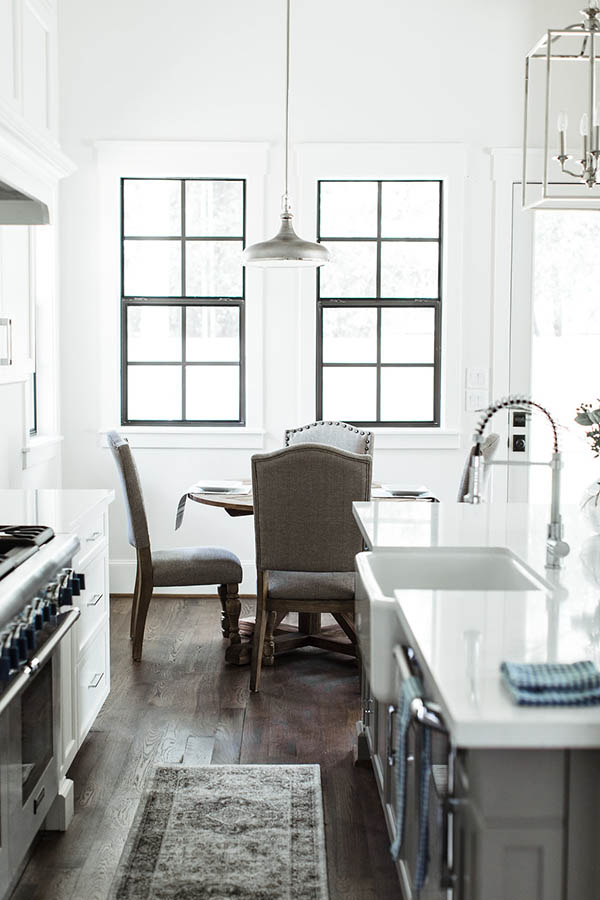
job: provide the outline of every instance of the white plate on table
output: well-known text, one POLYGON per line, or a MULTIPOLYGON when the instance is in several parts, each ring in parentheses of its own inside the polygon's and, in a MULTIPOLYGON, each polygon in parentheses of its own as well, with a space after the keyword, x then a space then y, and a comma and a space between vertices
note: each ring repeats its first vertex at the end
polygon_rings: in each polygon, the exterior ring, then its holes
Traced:
POLYGON ((192 493, 196 492, 201 493, 232 494, 242 494, 249 493, 250 489, 250 485, 245 485, 240 481, 224 481, 206 480, 195 484, 192 493))
POLYGON ((380 487, 392 496, 397 497, 418 497, 430 493, 427 487, 423 485, 404 483, 384 483, 380 487))

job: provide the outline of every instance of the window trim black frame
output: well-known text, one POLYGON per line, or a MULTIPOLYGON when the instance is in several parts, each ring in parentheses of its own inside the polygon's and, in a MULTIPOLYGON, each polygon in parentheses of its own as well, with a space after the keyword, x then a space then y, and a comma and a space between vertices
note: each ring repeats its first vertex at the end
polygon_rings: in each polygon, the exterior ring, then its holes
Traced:
POLYGON ((344 178, 339 179, 325 178, 317 180, 317 242, 377 242, 376 273, 376 296, 372 298, 321 298, 320 293, 320 268, 316 272, 316 418, 321 420, 323 415, 323 368, 352 368, 363 367, 376 369, 376 413, 378 417, 374 420, 354 420, 349 423, 358 427, 383 428, 428 428, 441 426, 442 325, 443 295, 444 201, 444 180, 440 178, 344 178), (438 296, 434 298, 381 298, 381 244, 394 242, 430 242, 438 244, 438 296), (418 182, 437 183, 439 187, 439 230, 437 238, 409 237, 405 238, 385 237, 381 236, 382 188, 383 183, 404 183, 418 182), (321 235, 321 184, 332 183, 360 183, 369 182, 377 185, 378 198, 377 207, 377 235, 373 237, 321 235), (323 363, 323 310, 327 308, 341 308, 346 307, 377 309, 377 358, 375 363, 323 363), (433 308, 435 312, 434 321, 434 363, 381 363, 381 310, 386 307, 433 308), (425 421, 395 420, 383 420, 379 419, 381 399, 381 369, 388 368, 432 368, 434 373, 433 418, 425 421))
POLYGON ((125 240, 172 240, 181 242, 181 287, 185 289, 186 275, 186 241, 241 241, 243 251, 246 245, 246 220, 247 178, 237 176, 134 176, 120 176, 120 385, 121 425, 133 427, 180 427, 184 428, 213 427, 246 427, 246 272, 242 265, 242 284, 240 296, 227 297, 208 295, 183 295, 166 297, 157 295, 142 296, 125 294, 125 240), (229 366, 239 368, 239 418, 226 420, 188 419, 130 419, 127 414, 128 396, 128 369, 130 365, 178 366, 181 370, 182 387, 181 402, 182 415, 186 408, 186 372, 188 366, 229 366), (185 236, 185 184, 190 181, 233 181, 242 183, 242 236, 185 236), (125 181, 175 181, 181 184, 181 234, 168 236, 126 236, 124 232, 124 193, 125 181), (181 309, 181 331, 182 353, 181 359, 176 361, 129 361, 127 357, 127 312, 129 307, 169 306, 181 309), (239 308, 239 362, 218 361, 186 361, 186 311, 188 307, 199 307, 203 306, 239 308))

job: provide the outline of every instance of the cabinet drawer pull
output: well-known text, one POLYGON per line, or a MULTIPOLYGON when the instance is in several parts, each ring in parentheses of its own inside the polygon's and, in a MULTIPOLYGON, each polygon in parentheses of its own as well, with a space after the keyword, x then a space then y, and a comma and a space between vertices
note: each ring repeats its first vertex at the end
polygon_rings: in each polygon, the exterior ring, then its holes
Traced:
POLYGON ((88 688, 94 689, 98 687, 104 676, 104 673, 96 673, 93 677, 91 682, 89 683, 88 688))
POLYGON ((103 593, 96 593, 98 594, 94 594, 92 598, 88 601, 87 606, 89 607, 93 607, 97 605, 103 597, 103 593))
POLYGON ((86 539, 87 542, 93 542, 97 540, 98 538, 102 536, 102 532, 100 531, 93 531, 86 539))

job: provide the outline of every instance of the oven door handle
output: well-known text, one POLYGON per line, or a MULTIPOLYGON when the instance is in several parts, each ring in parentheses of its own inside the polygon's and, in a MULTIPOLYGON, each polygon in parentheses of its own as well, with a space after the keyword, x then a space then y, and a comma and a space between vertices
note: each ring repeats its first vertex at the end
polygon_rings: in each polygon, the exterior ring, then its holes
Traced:
POLYGON ((63 614, 61 623, 44 644, 38 654, 24 667, 22 671, 10 684, 6 690, 0 697, 0 716, 11 702, 24 688, 51 656, 59 643, 76 622, 80 615, 80 608, 74 607, 63 614))

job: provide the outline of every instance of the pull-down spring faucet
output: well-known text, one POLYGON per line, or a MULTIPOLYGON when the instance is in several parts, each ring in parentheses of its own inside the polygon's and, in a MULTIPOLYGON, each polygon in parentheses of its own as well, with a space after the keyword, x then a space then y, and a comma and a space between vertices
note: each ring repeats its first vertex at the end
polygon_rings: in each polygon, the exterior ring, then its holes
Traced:
POLYGON ((503 409, 521 409, 534 408, 540 410, 549 420, 553 434, 553 451, 551 459, 548 463, 519 462, 508 460, 489 461, 486 465, 549 465, 551 469, 552 481, 550 520, 548 526, 546 548, 546 568, 561 568, 563 558, 569 553, 569 545, 563 539, 563 527, 560 512, 560 473, 562 466, 562 459, 559 449, 557 424, 548 411, 541 405, 522 395, 511 395, 493 403, 484 411, 476 427, 473 439, 475 447, 472 457, 469 472, 469 489, 463 501, 477 505, 483 501, 480 491, 482 469, 484 465, 481 449, 484 429, 495 413, 503 409))

